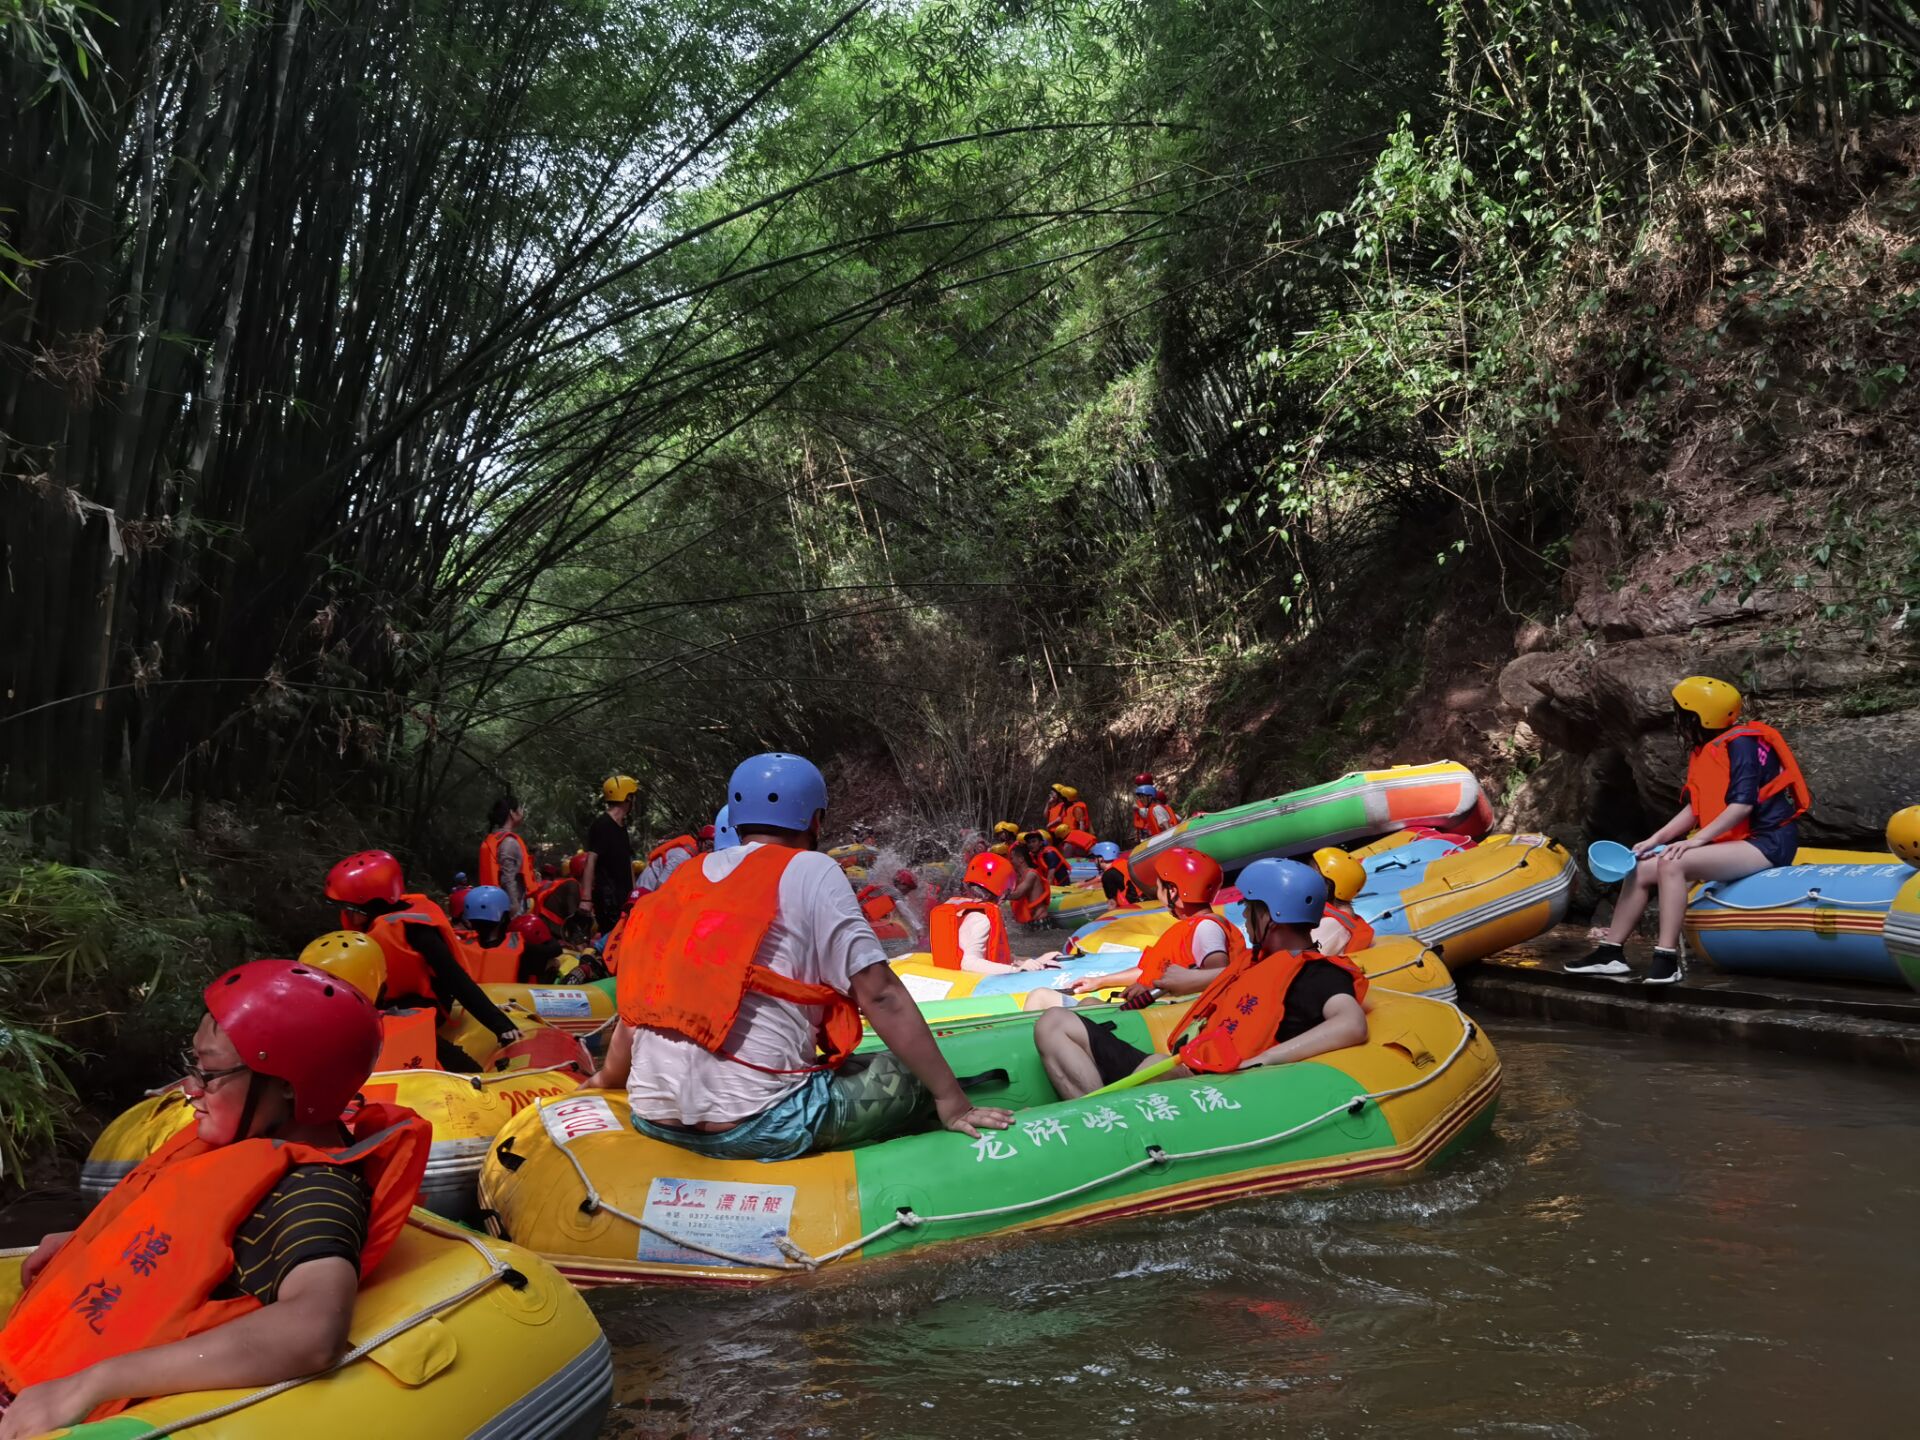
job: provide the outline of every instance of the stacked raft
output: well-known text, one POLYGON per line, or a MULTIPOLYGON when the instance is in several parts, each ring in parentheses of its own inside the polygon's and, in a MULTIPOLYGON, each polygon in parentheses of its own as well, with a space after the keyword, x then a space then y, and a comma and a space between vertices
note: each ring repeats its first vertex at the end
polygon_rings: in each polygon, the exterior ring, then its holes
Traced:
POLYGON ((1898 985, 1913 977, 1913 944, 1908 932, 1917 919, 1911 898, 1916 872, 1889 853, 1801 848, 1791 866, 1775 867, 1737 880, 1699 885, 1690 897, 1684 924, 1688 948, 1723 973, 1898 985))

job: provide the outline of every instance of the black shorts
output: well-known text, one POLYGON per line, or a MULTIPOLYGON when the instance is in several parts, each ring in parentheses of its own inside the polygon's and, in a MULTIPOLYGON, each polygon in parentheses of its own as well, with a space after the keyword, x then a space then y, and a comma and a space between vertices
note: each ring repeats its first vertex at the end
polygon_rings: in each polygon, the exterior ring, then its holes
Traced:
POLYGON ((1091 1055, 1103 1085, 1109 1085, 1133 1073, 1143 1063, 1153 1058, 1152 1052, 1142 1050, 1119 1038, 1113 1022, 1096 1022, 1083 1015, 1074 1015, 1085 1028, 1091 1055))

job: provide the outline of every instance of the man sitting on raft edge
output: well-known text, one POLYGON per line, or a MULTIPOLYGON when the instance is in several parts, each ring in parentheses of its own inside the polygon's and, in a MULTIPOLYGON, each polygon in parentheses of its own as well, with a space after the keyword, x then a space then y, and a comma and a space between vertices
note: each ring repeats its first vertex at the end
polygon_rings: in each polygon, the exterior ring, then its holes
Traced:
MULTIPOLYGON (((1049 1008, 1035 1022, 1035 1043, 1054 1088, 1063 1099, 1075 1099, 1177 1055, 1180 1060, 1163 1078, 1173 1079, 1288 1063, 1364 1043, 1369 1032, 1363 1004, 1368 983, 1364 975, 1345 958, 1326 956, 1312 948, 1311 932, 1324 913, 1328 884, 1314 868, 1293 860, 1263 859, 1248 866, 1239 877, 1253 949, 1220 966, 1201 968, 1178 965, 1168 967, 1157 983, 1163 993, 1201 995, 1167 1054, 1141 1051, 1081 1010, 1049 1008)), ((1149 1003, 1151 991, 1130 991, 1127 1009, 1149 1003)))
POLYGON ((1010 1111, 971 1105, 916 1005, 892 969, 838 864, 816 849, 828 797, 821 772, 803 757, 771 752, 741 763, 728 784, 727 813, 740 843, 685 864, 632 911, 619 939, 617 961, 619 1018, 605 1062, 585 1088, 625 1088, 636 1130, 711 1158, 776 1160, 868 1143, 940 1124, 970 1137, 1012 1125, 1010 1111), (888 1049, 854 1057, 863 1015, 888 1049))

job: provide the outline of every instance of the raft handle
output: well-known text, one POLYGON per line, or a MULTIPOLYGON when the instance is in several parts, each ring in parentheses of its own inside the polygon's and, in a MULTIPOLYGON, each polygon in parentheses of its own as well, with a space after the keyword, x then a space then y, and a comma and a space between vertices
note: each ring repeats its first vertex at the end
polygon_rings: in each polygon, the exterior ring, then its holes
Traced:
POLYGON ((1146 1149, 1146 1157, 1154 1166, 1163 1166, 1171 1163, 1171 1158, 1163 1148, 1158 1145, 1149 1145, 1146 1149))
POLYGON ((526 1291, 530 1282, 526 1275, 513 1267, 507 1267, 500 1274, 500 1281, 516 1292, 526 1291))
POLYGON ((925 1222, 909 1206, 903 1205, 896 1208, 896 1218, 899 1224, 906 1228, 916 1228, 925 1222))
POLYGON ((513 1141, 511 1137, 499 1143, 495 1150, 496 1157, 503 1166, 511 1172, 516 1171, 525 1163, 525 1157, 519 1155, 513 1151, 513 1141))
POLYGON ((1358 1116, 1364 1111, 1367 1097, 1363 1096, 1356 1096, 1348 1106, 1346 1112, 1349 1116, 1358 1116))
POLYGON ((598 1214, 601 1207, 599 1198, 597 1194, 589 1193, 581 1202, 578 1208, 580 1212, 590 1217, 598 1214))

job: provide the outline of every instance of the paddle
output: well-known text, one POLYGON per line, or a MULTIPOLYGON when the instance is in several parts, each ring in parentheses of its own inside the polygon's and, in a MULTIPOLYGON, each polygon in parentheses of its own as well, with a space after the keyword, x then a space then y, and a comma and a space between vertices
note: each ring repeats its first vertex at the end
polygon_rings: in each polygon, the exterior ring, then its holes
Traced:
POLYGON ((1081 1098, 1094 1098, 1126 1090, 1162 1077, 1181 1063, 1180 1058, 1175 1055, 1137 1070, 1117 1081, 1091 1092, 1081 1098))

